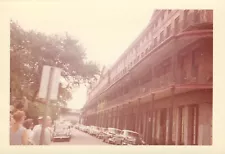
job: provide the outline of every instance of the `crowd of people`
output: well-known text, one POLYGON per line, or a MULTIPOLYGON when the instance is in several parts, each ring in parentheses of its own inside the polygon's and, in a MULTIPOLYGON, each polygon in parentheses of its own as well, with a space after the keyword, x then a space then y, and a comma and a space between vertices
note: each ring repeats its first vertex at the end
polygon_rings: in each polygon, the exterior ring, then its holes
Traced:
POLYGON ((44 129, 45 135, 42 145, 47 145, 51 144, 52 133, 52 129, 51 128, 52 122, 51 117, 47 116, 45 122, 45 126, 44 123, 43 117, 39 117, 38 120, 38 124, 36 125, 34 125, 34 119, 32 119, 26 118, 26 116, 25 112, 21 109, 15 109, 14 111, 10 111, 10 145, 40 145, 40 140, 42 128, 43 126, 45 127, 44 129))

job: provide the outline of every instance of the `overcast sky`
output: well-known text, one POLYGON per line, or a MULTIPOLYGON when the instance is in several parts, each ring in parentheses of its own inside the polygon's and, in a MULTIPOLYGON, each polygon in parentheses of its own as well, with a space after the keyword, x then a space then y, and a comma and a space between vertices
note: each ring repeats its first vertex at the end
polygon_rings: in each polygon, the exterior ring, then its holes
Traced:
MULTIPOLYGON (((62 33, 67 32, 71 35, 79 40, 87 50, 88 59, 93 60, 102 65, 112 65, 116 60, 147 25, 151 17, 153 10, 151 6, 151 1, 143 3, 139 3, 139 1, 121 1, 120 3, 106 2, 104 0, 92 1, 88 1, 82 0, 75 3, 68 3, 68 1, 64 3, 51 3, 47 2, 37 3, 24 3, 20 2, 12 6, 10 12, 13 19, 18 21, 23 28, 28 29, 35 29, 35 30, 47 33, 62 33)), ((79 89, 77 89, 73 96, 73 100, 68 103, 68 107, 78 109, 82 107, 86 100, 86 90, 83 86, 79 89)))

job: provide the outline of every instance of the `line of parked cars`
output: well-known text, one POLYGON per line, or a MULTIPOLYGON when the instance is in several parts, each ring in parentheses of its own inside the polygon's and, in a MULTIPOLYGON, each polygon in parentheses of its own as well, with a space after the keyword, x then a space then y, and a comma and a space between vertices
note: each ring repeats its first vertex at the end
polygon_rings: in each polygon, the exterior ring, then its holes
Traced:
POLYGON ((100 139, 104 142, 111 144, 120 145, 145 145, 145 143, 142 138, 140 134, 134 131, 130 130, 122 130, 115 128, 105 128, 94 126, 87 126, 79 124, 76 124, 75 127, 77 129, 84 132, 96 137, 100 139))

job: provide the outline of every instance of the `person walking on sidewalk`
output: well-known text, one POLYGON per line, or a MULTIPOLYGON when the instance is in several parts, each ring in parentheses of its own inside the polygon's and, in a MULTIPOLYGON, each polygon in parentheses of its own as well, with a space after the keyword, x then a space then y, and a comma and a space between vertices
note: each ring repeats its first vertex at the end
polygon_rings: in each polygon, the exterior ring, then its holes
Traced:
MULTIPOLYGON (((50 132, 49 128, 51 124, 51 117, 47 116, 46 119, 46 124, 44 130, 45 134, 44 141, 43 145, 47 145, 51 144, 51 130, 50 132)), ((43 125, 43 120, 40 125, 40 127, 35 128, 33 131, 33 135, 32 140, 35 145, 39 145, 40 143, 40 138, 43 125)))

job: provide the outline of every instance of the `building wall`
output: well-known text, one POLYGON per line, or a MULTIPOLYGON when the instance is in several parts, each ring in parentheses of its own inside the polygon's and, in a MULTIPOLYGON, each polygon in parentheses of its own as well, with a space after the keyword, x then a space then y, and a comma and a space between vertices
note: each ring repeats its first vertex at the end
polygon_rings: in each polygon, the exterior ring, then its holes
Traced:
POLYGON ((130 129, 134 130, 142 134, 145 140, 149 144, 182 144, 189 145, 194 144, 211 145, 211 138, 208 134, 212 134, 212 98, 212 90, 203 89, 198 90, 201 85, 212 85, 212 38, 204 38, 195 43, 188 45, 190 42, 197 41, 197 37, 186 37, 185 39, 171 41, 160 48, 156 49, 164 40, 173 35, 175 35, 184 30, 193 24, 212 22, 212 12, 207 10, 202 11, 190 10, 189 11, 179 10, 167 11, 162 11, 158 11, 154 13, 150 23, 147 27, 115 64, 110 71, 111 82, 101 86, 101 89, 94 89, 95 98, 89 97, 88 103, 93 105, 86 107, 86 116, 89 120, 88 124, 92 123, 100 126, 109 127, 116 127, 130 129), (196 89, 191 92, 186 91, 179 94, 175 94, 174 99, 169 92, 157 92, 161 89, 169 88, 172 83, 176 85, 186 85, 191 84, 196 89), (106 96, 97 97, 103 90, 111 85, 118 79, 128 72, 131 69, 130 73, 121 79, 119 83, 106 92, 106 96), (143 94, 148 94, 152 92, 157 93, 153 101, 151 97, 144 96, 143 94), (135 105, 130 105, 137 103, 137 98, 141 98, 141 104, 135 105), (145 56, 155 50, 157 53, 150 55, 148 59, 145 56), (140 61, 134 70, 133 66, 140 61), (123 104, 127 102, 132 104, 123 104), (113 105, 117 106, 115 110, 113 105), (200 16, 196 15, 200 12, 200 16), (163 115, 162 109, 165 111, 163 115), (140 59, 145 57, 145 60, 140 59), (154 103, 154 106, 149 106, 154 103), (172 113, 172 119, 170 118, 172 113))
POLYGON ((199 106, 198 123, 198 145, 211 145, 211 142, 209 142, 210 138, 208 134, 210 134, 213 132, 210 129, 209 124, 211 127, 212 121, 211 123, 212 117, 212 91, 210 90, 207 91, 203 90, 201 91, 193 92, 188 94, 184 94, 176 97, 175 100, 175 109, 176 115, 174 118, 175 122, 176 131, 177 135, 181 132, 178 131, 178 127, 177 125, 179 124, 178 119, 176 116, 180 116, 177 112, 179 106, 184 106, 184 111, 185 109, 184 116, 185 124, 184 122, 185 133, 185 138, 186 140, 184 144, 190 144, 190 141, 188 140, 189 136, 189 132, 188 132, 190 128, 189 119, 191 118, 192 114, 189 107, 191 105, 197 105, 199 106), (204 131, 208 131, 206 135, 204 131), (202 138, 204 135, 204 139, 202 138), (203 144, 203 140, 205 141, 203 144))
MULTIPOLYGON (((193 144, 192 142, 191 135, 193 134, 191 129, 192 125, 191 121, 193 114, 190 107, 193 105, 198 105, 199 109, 199 113, 197 117, 198 121, 198 126, 195 126, 198 128, 197 137, 197 144, 200 145, 211 145, 211 138, 212 130, 212 91, 210 90, 207 91, 203 90, 199 90, 201 91, 196 91, 183 94, 175 96, 174 100, 173 115, 172 138, 173 144, 182 144, 189 145, 193 144), (179 139, 182 132, 178 129, 180 128, 179 122, 180 118, 183 118, 184 122, 183 138, 184 138, 183 143, 180 143, 179 139), (184 111, 182 115, 178 111, 180 107, 183 107, 183 111, 184 111)), ((156 144, 168 144, 169 130, 169 111, 170 107, 169 98, 165 99, 159 100, 153 103, 158 105, 154 105, 154 110, 156 113, 153 120, 154 120, 153 125, 154 125, 153 138, 154 139, 156 144), (160 134, 163 128, 163 124, 160 124, 160 119, 162 115, 160 112, 162 109, 166 109, 166 119, 163 120, 167 121, 164 123, 166 128, 165 129, 165 134, 166 132, 165 138, 163 143, 160 139, 160 138, 162 134, 160 134)), ((149 114, 147 118, 151 118, 149 114)), ((147 137, 145 140, 148 141, 147 137)), ((142 135, 146 136, 146 134, 142 135)), ((140 111, 143 112, 145 111, 140 111)))

